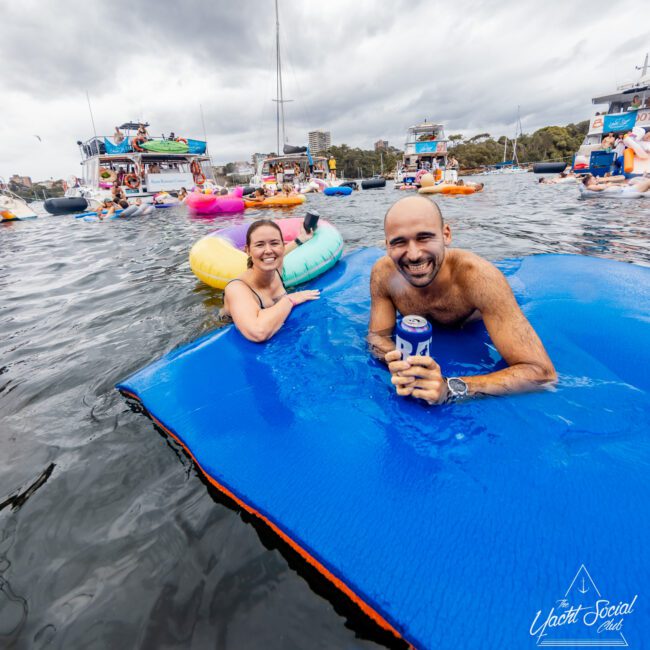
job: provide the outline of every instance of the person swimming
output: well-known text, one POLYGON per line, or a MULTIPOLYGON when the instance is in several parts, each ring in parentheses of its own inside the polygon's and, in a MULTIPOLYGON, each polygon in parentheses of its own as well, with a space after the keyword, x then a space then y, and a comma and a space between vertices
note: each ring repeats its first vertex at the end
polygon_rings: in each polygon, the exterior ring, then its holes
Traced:
POLYGON ((248 256, 247 269, 241 276, 229 282, 224 289, 224 306, 220 314, 221 318, 231 318, 237 328, 244 337, 254 342, 265 342, 278 332, 293 309, 304 302, 318 299, 321 293, 317 290, 305 290, 289 294, 282 280, 281 272, 285 255, 313 237, 313 233, 307 233, 302 226, 298 237, 293 241, 285 244, 280 227, 273 220, 263 219, 252 223, 247 232, 245 250, 248 256))
POLYGON ((387 211, 384 223, 387 254, 376 262, 371 273, 371 310, 367 341, 374 356, 387 364, 398 395, 421 398, 432 404, 441 404, 459 397, 512 394, 541 388, 556 382, 557 375, 541 341, 519 307, 509 286, 502 273, 488 261, 471 252, 458 249, 447 250, 451 242, 451 230, 434 202, 422 196, 414 196, 399 200, 387 211), (403 360, 391 336, 396 323, 396 312, 405 315, 417 315, 446 327, 461 327, 469 321, 482 318, 494 345, 507 364, 507 368, 484 375, 455 377, 452 387, 434 359, 428 356, 412 356, 403 360))

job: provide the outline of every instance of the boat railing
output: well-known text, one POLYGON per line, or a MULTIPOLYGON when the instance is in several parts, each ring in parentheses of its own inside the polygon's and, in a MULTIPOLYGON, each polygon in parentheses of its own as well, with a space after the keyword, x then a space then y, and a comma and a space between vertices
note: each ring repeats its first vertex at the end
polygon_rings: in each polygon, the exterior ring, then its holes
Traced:
MULTIPOLYGON (((114 136, 99 135, 91 138, 84 142, 77 142, 85 159, 100 155, 116 155, 128 153, 151 153, 153 152, 142 151, 135 148, 132 143, 135 136, 124 136, 124 139, 118 143, 115 143, 114 136)), ((176 138, 175 141, 183 141, 187 143, 188 147, 188 151, 182 153, 192 155, 207 155, 207 142, 203 141, 186 138, 176 138)), ((164 138, 149 138, 149 141, 163 141, 164 138)), ((169 138, 165 138, 164 140, 169 140, 169 138)))

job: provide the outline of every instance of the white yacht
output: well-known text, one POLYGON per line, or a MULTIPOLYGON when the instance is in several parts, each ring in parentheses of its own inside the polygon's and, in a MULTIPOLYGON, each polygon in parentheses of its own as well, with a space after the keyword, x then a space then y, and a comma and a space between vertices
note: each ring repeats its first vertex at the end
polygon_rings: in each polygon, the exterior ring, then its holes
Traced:
POLYGON ((10 190, 6 184, 0 180, 0 222, 18 221, 28 219, 32 219, 38 216, 25 200, 10 190))
MULTIPOLYGON (((120 125, 121 137, 96 135, 85 142, 77 142, 81 156, 81 173, 79 177, 73 175, 68 180, 64 199, 59 199, 46 205, 47 210, 57 213, 87 209, 80 205, 79 198, 86 199, 89 206, 111 196, 111 189, 116 179, 128 198, 139 198, 148 203, 159 192, 177 192, 183 187, 189 191, 193 186, 214 183, 213 170, 205 141, 179 137, 155 138, 138 136, 137 130, 142 124, 137 122, 128 122, 120 125), (70 210, 66 206, 66 198, 69 204, 70 210)), ((150 125, 144 123, 145 129, 150 125)))
MULTIPOLYGON (((635 67, 642 72, 638 79, 620 84, 615 91, 592 98, 592 103, 597 106, 607 106, 595 112, 589 120, 589 130, 574 158, 574 169, 584 171, 597 165, 598 158, 603 156, 600 152, 606 153, 601 144, 604 136, 609 134, 624 135, 639 126, 647 132, 650 128, 650 67, 647 53, 643 65, 635 67)), ((650 172, 650 159, 634 158, 633 175, 650 172)))
POLYGON ((414 185, 418 171, 439 169, 443 172, 441 180, 450 181, 457 181, 457 170, 447 169, 448 143, 442 124, 425 121, 408 128, 402 163, 398 165, 395 176, 395 184, 414 185))

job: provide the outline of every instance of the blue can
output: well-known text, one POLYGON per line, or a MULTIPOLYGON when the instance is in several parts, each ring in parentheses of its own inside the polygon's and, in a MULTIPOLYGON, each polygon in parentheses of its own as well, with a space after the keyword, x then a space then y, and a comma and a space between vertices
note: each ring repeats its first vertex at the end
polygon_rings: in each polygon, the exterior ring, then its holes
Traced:
POLYGON ((409 356, 431 356, 430 349, 432 338, 432 326, 425 318, 415 315, 407 315, 397 322, 396 331, 396 349, 402 353, 402 360, 409 356))

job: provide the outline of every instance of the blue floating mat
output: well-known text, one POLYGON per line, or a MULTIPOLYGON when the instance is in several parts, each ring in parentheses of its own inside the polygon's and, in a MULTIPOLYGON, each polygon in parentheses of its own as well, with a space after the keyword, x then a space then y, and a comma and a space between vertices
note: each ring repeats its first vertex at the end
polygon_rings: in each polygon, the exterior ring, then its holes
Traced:
MULTIPOLYGON (((270 526, 379 623, 418 648, 531 648, 564 639, 606 641, 641 649, 650 627, 647 587, 650 582, 650 519, 646 514, 650 499, 650 269, 588 257, 541 255, 501 264, 520 304, 544 342, 560 376, 556 390, 510 397, 478 399, 434 408, 395 394, 386 369, 368 356, 365 339, 369 310, 369 272, 380 251, 368 248, 350 255, 314 283, 322 299, 297 308, 279 333, 267 344, 250 343, 229 326, 171 353, 127 379, 117 388, 140 401, 157 423, 183 444, 212 483, 270 526), (582 623, 539 629, 559 600, 594 605, 597 593, 616 604, 639 596, 630 613, 614 617, 624 621, 621 630, 600 630, 582 623)), ((445 375, 478 374, 504 366, 480 322, 459 331, 434 330, 433 352, 445 375)))

